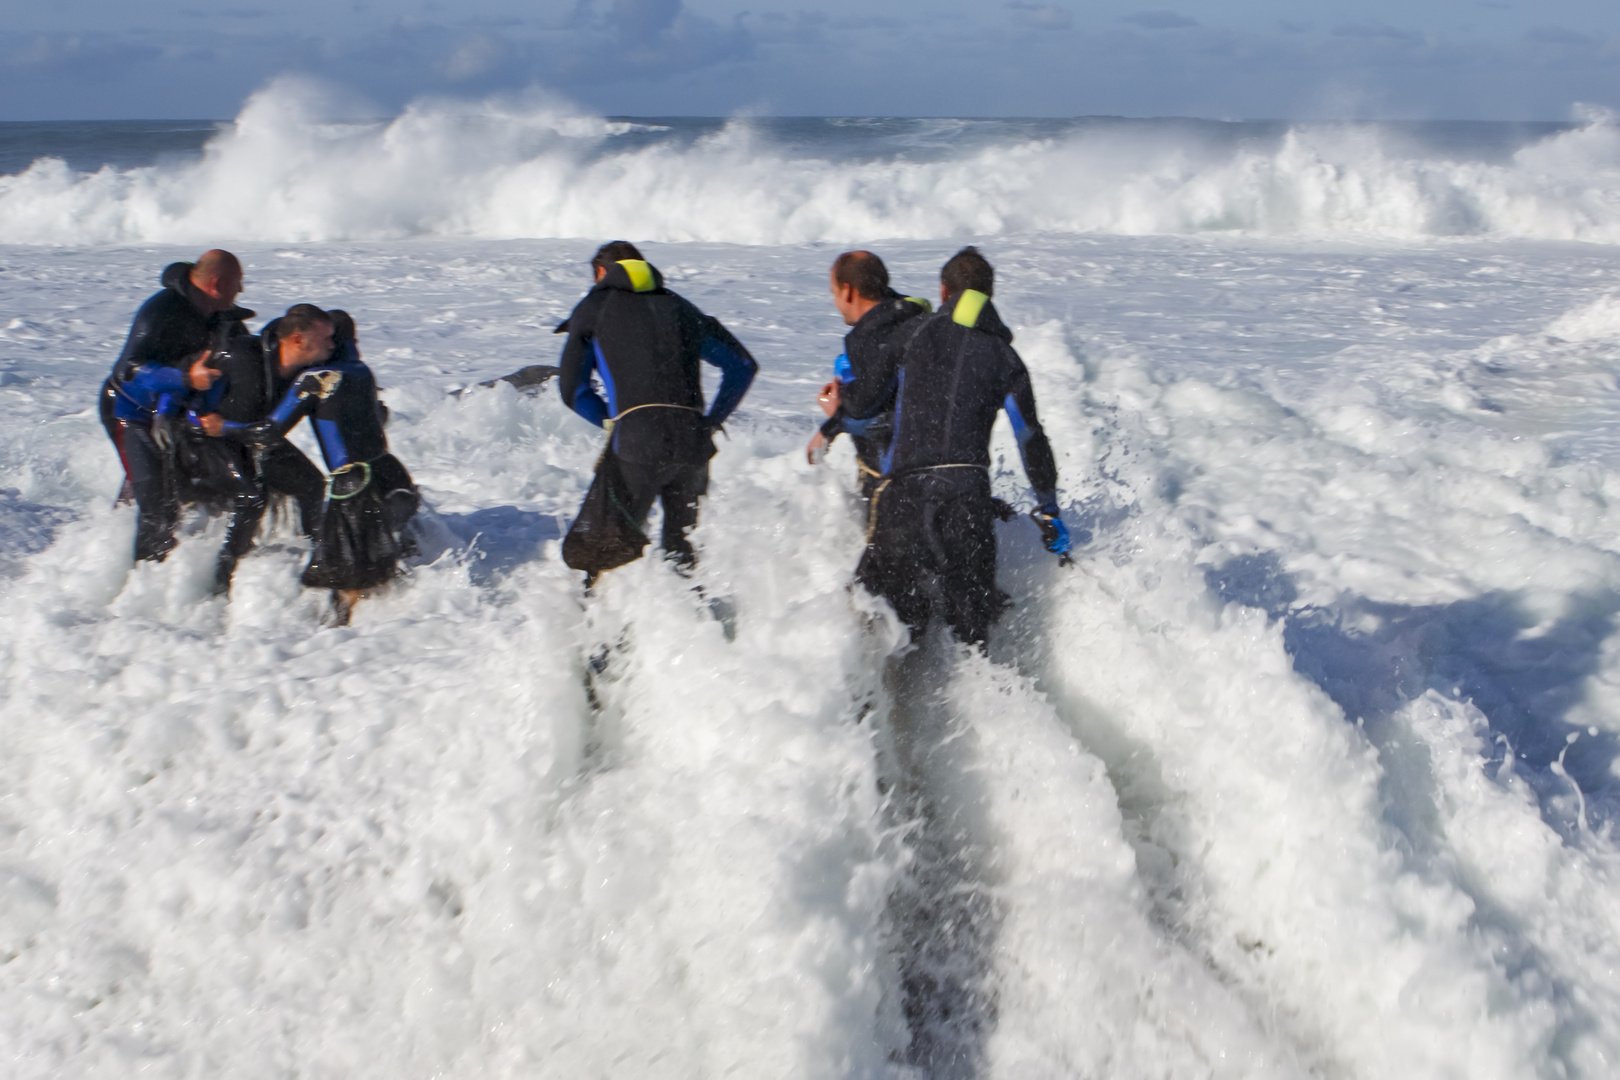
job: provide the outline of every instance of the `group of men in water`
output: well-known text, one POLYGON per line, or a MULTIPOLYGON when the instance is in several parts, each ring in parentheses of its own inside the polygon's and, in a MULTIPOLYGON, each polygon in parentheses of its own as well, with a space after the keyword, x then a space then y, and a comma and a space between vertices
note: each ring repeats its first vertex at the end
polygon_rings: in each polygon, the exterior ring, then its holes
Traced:
MULTIPOLYGON (((201 503, 230 515, 214 588, 226 593, 237 562, 250 548, 272 495, 296 501, 303 530, 314 545, 302 582, 333 591, 333 620, 345 623, 358 596, 390 579, 414 546, 409 525, 421 502, 409 473, 389 452, 375 379, 360 357, 354 321, 344 312, 298 303, 254 336, 244 324, 254 313, 235 304, 244 277, 236 256, 218 249, 164 270, 161 291, 143 304, 101 396, 101 417, 126 469, 125 495, 138 505, 135 559, 161 561, 173 547, 182 503, 201 503), (285 436, 308 415, 328 469, 324 475, 285 436)), ((841 433, 854 440, 869 543, 855 574, 859 582, 888 601, 915 633, 938 617, 963 641, 982 644, 1008 600, 996 586, 995 520, 1011 518, 1012 508, 991 496, 989 440, 997 413, 1008 414, 1038 506, 1033 514, 1048 549, 1066 560, 1072 541, 1057 509, 1055 459, 1038 419, 1029 377, 992 302, 995 272, 972 246, 955 254, 941 270, 940 307, 893 291, 883 261, 867 250, 840 254, 829 273, 833 303, 851 330, 820 400, 827 417, 807 448, 813 463, 841 433)), ((556 332, 567 334, 557 377, 562 398, 573 411, 609 433, 588 494, 561 548, 567 565, 585 571, 588 589, 602 572, 639 558, 650 541, 643 530, 653 502, 661 503, 663 555, 684 573, 696 562, 690 537, 715 451, 714 437, 750 388, 758 365, 734 334, 673 291, 631 243, 604 243, 590 261, 594 285, 556 332), (705 408, 699 362, 719 368, 721 385, 705 408)))
POLYGON ((347 622, 353 604, 364 591, 388 581, 413 543, 406 529, 420 502, 408 472, 387 450, 383 409, 370 371, 360 358, 354 321, 346 312, 298 303, 254 336, 244 324, 255 313, 234 303, 244 284, 241 262, 229 252, 212 249, 194 263, 173 263, 162 272, 162 289, 143 304, 100 395, 100 417, 122 460, 126 477, 123 494, 138 505, 134 558, 161 562, 173 547, 182 504, 196 503, 227 512, 229 523, 214 575, 215 592, 228 592, 237 561, 250 549, 271 495, 287 496, 298 504, 301 530, 313 540, 312 556, 301 577, 305 585, 332 590, 334 622, 347 622), (307 414, 330 475, 316 468, 285 436, 307 414))

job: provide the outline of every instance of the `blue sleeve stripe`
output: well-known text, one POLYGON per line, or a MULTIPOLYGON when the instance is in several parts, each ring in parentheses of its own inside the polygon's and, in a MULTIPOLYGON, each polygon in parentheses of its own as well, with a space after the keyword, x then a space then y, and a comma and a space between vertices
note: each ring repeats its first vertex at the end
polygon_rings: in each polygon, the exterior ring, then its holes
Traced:
POLYGON ((325 419, 316 419, 314 423, 319 441, 329 470, 335 470, 351 463, 347 448, 342 438, 338 422, 325 419))
POLYGON ((896 383, 895 402, 890 441, 881 458, 881 467, 885 476, 891 472, 895 451, 900 442, 902 422, 903 389, 905 378, 905 370, 903 366, 897 373, 896 383))
POLYGON ((618 409, 616 397, 616 388, 609 368, 599 342, 591 341, 593 363, 602 380, 607 397, 608 415, 617 415, 618 409))
POLYGON ((574 393, 569 405, 578 415, 599 427, 613 414, 613 403, 616 399, 613 382, 599 344, 591 340, 588 352, 584 352, 574 393), (591 377, 593 370, 600 373, 609 399, 606 403, 596 391, 591 377))
POLYGON ((1020 445, 1026 442, 1032 434, 1019 409, 1012 394, 1008 394, 1004 399, 1003 406, 1013 427, 1015 437, 1020 445))
POLYGON ((295 382, 268 418, 279 427, 287 423, 302 403, 298 388, 298 382, 295 382))

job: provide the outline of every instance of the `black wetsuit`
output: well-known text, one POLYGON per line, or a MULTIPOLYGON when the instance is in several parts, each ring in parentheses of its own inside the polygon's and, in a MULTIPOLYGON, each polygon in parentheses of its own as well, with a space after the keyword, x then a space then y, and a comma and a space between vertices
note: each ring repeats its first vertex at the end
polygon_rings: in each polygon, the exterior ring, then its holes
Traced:
POLYGON ((891 289, 883 299, 864 314, 844 337, 848 373, 840 370, 839 409, 821 425, 821 434, 830 443, 841 433, 849 433, 856 448, 862 498, 869 499, 882 474, 881 458, 889 443, 899 367, 907 344, 919 326, 918 318, 932 310, 925 300, 902 296, 891 289))
MULTIPOLYGON (((173 536, 181 495, 226 503, 234 517, 223 555, 250 546, 257 502, 262 513, 262 495, 255 480, 237 470, 208 468, 199 474, 183 465, 173 449, 160 445, 166 435, 176 442, 183 434, 169 429, 169 419, 179 414, 191 392, 186 382, 188 361, 202 349, 226 350, 234 340, 250 336, 242 321, 254 313, 238 306, 224 312, 207 312, 206 301, 190 283, 191 262, 168 265, 161 277, 164 289, 147 300, 136 313, 128 338, 100 394, 101 419, 119 453, 139 511, 134 557, 161 561, 176 543, 173 536), (164 429, 155 437, 154 421, 164 429)), ((192 455, 180 454, 189 465, 192 455)))
POLYGON ((251 426, 246 437, 265 446, 282 437, 304 416, 309 416, 331 477, 310 561, 301 578, 306 586, 351 590, 371 588, 395 576, 400 555, 407 554, 401 534, 420 505, 419 495, 406 468, 388 451, 374 377, 351 340, 338 340, 332 357, 295 375, 283 397, 266 422, 251 426))
POLYGON ((266 495, 275 494, 292 497, 299 506, 301 528, 305 535, 313 535, 325 495, 325 475, 297 448, 283 437, 255 450, 239 440, 241 428, 265 420, 284 397, 295 377, 280 374, 278 328, 279 319, 267 325, 259 338, 237 338, 215 363, 223 375, 209 391, 194 396, 191 405, 193 425, 199 416, 214 412, 228 423, 223 437, 212 442, 217 454, 232 458, 257 478, 266 495))
POLYGON ((885 478, 874 499, 872 530, 856 576, 871 591, 888 599, 902 619, 919 632, 937 610, 961 640, 981 644, 1008 601, 995 584, 996 561, 995 518, 988 473, 990 435, 997 413, 1005 408, 1017 438, 1025 470, 1040 504, 1055 507, 1056 465, 1038 418, 1027 369, 1011 345, 1012 335, 983 294, 967 291, 924 322, 908 345, 900 375, 892 441, 885 459, 885 478), (955 321, 960 305, 963 322, 955 321))
POLYGON ((626 260, 611 267, 557 330, 569 333, 560 360, 559 387, 564 401, 580 415, 601 427, 613 421, 603 467, 622 478, 623 488, 613 499, 639 531, 655 499, 661 501, 664 513, 662 542, 665 553, 686 564, 693 556, 687 532, 697 521, 698 499, 707 491, 708 461, 715 453, 712 434, 742 400, 758 368, 750 353, 720 323, 665 287, 658 271, 640 260, 626 260), (706 414, 703 409, 700 360, 721 368, 722 384, 706 414), (606 400, 593 387, 592 372, 601 380, 606 400))

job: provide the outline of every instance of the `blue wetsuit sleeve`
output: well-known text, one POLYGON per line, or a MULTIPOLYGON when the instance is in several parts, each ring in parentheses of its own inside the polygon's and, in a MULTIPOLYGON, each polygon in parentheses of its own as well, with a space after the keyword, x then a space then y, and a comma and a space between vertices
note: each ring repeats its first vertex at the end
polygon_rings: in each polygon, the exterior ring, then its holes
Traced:
POLYGON ((705 316, 704 332, 699 351, 703 360, 719 368, 722 373, 722 383, 707 413, 707 419, 711 425, 717 427, 725 421, 738 405, 748 390, 759 368, 746 348, 716 320, 705 316))
POLYGON ((330 470, 339 469, 352 463, 353 459, 349 452, 338 421, 316 417, 312 422, 326 462, 330 470))
POLYGON ((612 415, 607 402, 597 393, 592 381, 592 373, 600 368, 606 377, 606 369, 596 343, 585 334, 570 331, 559 364, 559 390, 566 405, 580 416, 599 427, 612 415))
POLYGON ((268 417, 268 421, 277 434, 284 434, 297 424, 300 419, 314 408, 316 397, 306 392, 304 387, 305 379, 298 379, 288 390, 285 396, 268 417))
POLYGON ((1027 372, 1018 361, 1010 389, 1002 403, 1014 431, 1026 475, 1043 507, 1050 505, 1055 513, 1055 494, 1057 483, 1055 459, 1036 412, 1035 401, 1027 372))
POLYGON ((179 394, 186 390, 186 372, 180 369, 157 364, 147 364, 140 367, 124 384, 131 396, 137 398, 148 396, 155 398, 171 394, 179 394))
POLYGON ((214 381, 208 390, 193 394, 185 416, 193 426, 199 425, 200 417, 216 411, 228 388, 228 378, 222 375, 214 381))

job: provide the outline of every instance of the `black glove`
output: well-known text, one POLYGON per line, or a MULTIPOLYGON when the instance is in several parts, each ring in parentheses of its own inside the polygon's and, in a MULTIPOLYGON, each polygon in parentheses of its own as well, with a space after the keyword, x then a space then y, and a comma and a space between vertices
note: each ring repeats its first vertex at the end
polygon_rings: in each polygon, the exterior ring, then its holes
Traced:
POLYGON ((242 427, 237 432, 238 438, 244 443, 251 447, 260 448, 266 447, 278 440, 281 436, 273 422, 266 420, 242 427))
POLYGON ((991 502, 993 512, 997 519, 1004 522, 1011 521, 1017 516, 1017 512, 1012 505, 1001 499, 992 497, 991 502))
POLYGON ((160 413, 154 415, 150 428, 152 439, 154 443, 161 452, 168 453, 173 449, 174 443, 170 417, 160 413))

